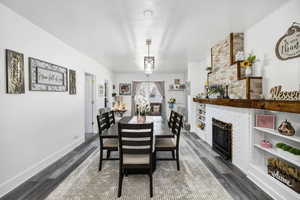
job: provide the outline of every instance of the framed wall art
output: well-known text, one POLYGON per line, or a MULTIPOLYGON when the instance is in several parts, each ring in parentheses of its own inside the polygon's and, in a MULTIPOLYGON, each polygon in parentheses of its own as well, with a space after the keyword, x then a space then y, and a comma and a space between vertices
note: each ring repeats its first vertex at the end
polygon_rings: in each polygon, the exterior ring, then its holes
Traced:
POLYGON ((7 93, 12 94, 20 94, 25 93, 24 73, 24 55, 20 53, 10 50, 7 49, 6 52, 6 85, 7 93))
POLYGON ((71 95, 75 95, 76 93, 76 71, 69 69, 69 94, 71 95))
POLYGON ((43 91, 62 92, 66 92, 68 89, 68 69, 64 67, 63 67, 53 64, 37 59, 33 58, 29 58, 29 89, 32 91, 43 91))
POLYGON ((131 84, 129 83, 120 83, 119 86, 119 94, 122 95, 131 95, 131 84))
POLYGON ((103 97, 104 95, 104 86, 105 85, 102 84, 98 85, 98 95, 99 97, 103 97))

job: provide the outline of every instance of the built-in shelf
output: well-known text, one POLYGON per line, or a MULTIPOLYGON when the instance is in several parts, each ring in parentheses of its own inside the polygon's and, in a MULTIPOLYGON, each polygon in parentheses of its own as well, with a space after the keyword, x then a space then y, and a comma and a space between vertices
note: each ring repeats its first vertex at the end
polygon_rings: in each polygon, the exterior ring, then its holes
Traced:
POLYGON ((181 92, 185 91, 185 89, 169 89, 168 91, 172 92, 176 92, 180 91, 181 92))
POLYGON ((276 111, 285 112, 296 113, 300 114, 300 101, 287 101, 267 100, 257 100, 237 99, 212 99, 198 98, 194 98, 193 101, 196 102, 204 104, 208 104, 224 106, 236 107, 240 108, 259 109, 269 110, 276 111))
POLYGON ((254 127, 254 129, 259 130, 257 131, 266 133, 283 138, 289 140, 293 141, 298 142, 300 143, 300 137, 298 136, 287 136, 280 134, 277 130, 265 128, 258 127, 254 127))
POLYGON ((258 144, 255 144, 254 146, 259 149, 269 153, 275 156, 287 161, 292 164, 297 165, 295 166, 300 167, 300 161, 297 161, 289 158, 279 153, 273 148, 266 148, 262 147, 258 144))

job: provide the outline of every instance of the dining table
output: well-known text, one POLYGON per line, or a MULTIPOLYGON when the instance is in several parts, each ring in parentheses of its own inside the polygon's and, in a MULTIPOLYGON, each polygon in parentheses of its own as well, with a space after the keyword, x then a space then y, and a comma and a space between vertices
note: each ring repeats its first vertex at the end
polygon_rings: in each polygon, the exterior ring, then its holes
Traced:
MULTIPOLYGON (((164 119, 160 116, 146 116, 146 120, 142 123, 152 123, 153 122, 153 166, 153 172, 155 171, 156 167, 156 163, 155 144, 155 138, 157 137, 161 137, 166 136, 171 134, 168 125, 164 119)), ((138 121, 137 116, 126 116, 117 121, 119 122, 115 124, 107 130, 103 132, 103 136, 108 136, 118 138, 118 123, 129 124, 140 124, 141 122, 138 121)), ((132 173, 136 174, 143 173, 139 171, 133 171, 128 173, 132 173)))

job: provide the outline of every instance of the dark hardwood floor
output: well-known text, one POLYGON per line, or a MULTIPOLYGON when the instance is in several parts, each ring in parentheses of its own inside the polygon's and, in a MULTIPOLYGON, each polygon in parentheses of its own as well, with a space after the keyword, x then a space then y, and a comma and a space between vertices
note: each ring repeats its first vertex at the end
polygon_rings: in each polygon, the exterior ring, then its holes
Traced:
MULTIPOLYGON (((8 194, 1 198, 1 200, 38 200, 45 199, 59 184, 94 151, 98 149, 99 142, 96 137, 88 142, 86 142, 78 147, 58 161, 47 168, 24 183, 8 194)), ((270 197, 254 184, 236 167, 230 162, 224 160, 212 150, 210 146, 204 142, 194 133, 188 133, 190 134, 183 133, 186 140, 197 154, 199 159, 203 162, 235 200, 269 200, 273 199, 270 197)))

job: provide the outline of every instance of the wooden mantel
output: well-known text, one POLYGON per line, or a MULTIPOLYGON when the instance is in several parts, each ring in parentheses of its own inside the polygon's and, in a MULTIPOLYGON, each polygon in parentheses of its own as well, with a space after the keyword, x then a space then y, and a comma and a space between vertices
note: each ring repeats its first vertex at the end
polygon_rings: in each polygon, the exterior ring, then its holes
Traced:
POLYGON ((267 100, 256 100, 236 99, 212 99, 198 98, 194 98, 193 101, 196 102, 206 104, 235 107, 242 108, 262 109, 266 110, 277 111, 283 112, 296 113, 300 114, 300 101, 287 101, 267 100))

